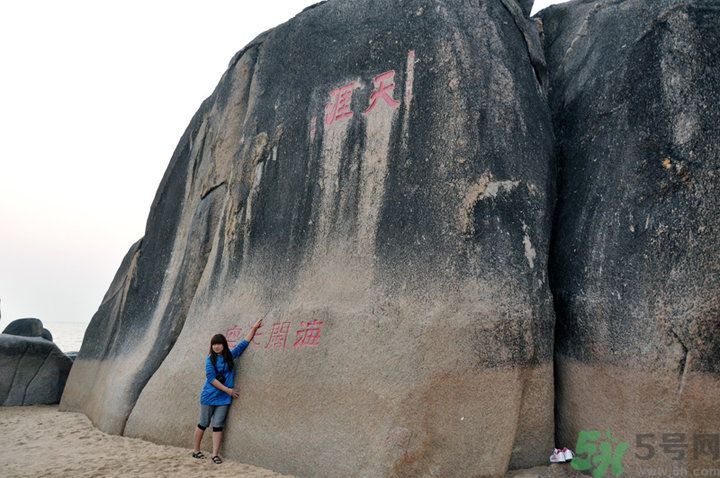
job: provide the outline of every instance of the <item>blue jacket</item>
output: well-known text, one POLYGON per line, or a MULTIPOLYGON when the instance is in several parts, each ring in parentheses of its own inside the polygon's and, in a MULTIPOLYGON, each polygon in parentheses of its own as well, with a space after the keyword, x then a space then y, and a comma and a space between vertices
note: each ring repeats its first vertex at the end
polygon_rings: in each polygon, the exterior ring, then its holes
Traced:
MULTIPOLYGON (((211 361, 210 355, 208 355, 205 362, 206 380, 200 395, 200 403, 206 405, 229 405, 233 398, 210 383, 215 379, 216 374, 211 361)), ((217 355, 216 366, 218 373, 224 374, 226 378, 224 385, 230 388, 234 388, 234 382, 235 368, 231 372, 226 364, 222 355, 217 355)), ((248 340, 243 339, 231 352, 233 359, 237 359, 243 352, 249 344, 248 340)))

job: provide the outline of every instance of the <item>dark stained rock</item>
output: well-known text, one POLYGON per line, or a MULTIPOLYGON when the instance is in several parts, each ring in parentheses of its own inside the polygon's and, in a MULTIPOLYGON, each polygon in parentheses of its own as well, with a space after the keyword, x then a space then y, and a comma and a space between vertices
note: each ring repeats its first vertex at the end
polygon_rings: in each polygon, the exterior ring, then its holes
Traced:
POLYGON ((52 335, 48 329, 43 328, 41 335, 41 337, 47 340, 52 342, 53 340, 53 339, 52 335))
POLYGON ((73 362, 61 352, 55 344, 40 337, 28 337, 4 334, 0 335, 0 403, 4 406, 46 404, 55 404, 59 402, 71 367, 73 362))
POLYGON ((1 333, 19 336, 32 337, 41 337, 44 329, 43 326, 42 321, 36 318, 23 318, 12 321, 1 333))
MULTIPOLYGON (((716 1, 627 0, 623 1, 579 1, 557 5, 543 11, 546 51, 559 156, 559 193, 550 264, 550 272, 556 308, 557 442, 574 443, 581 429, 611 429, 615 436, 634 445, 637 434, 654 433, 655 458, 644 462, 628 451, 624 461, 630 477, 642 467, 672 466, 674 455, 660 450, 661 433, 683 433, 692 448, 692 433, 716 433, 720 428, 720 332, 718 319, 720 312, 720 176, 720 7, 716 1)), ((717 468, 717 461, 688 452, 687 469, 717 468)))
POLYGON ((483 2, 359 0, 323 2, 261 36, 234 57, 213 95, 204 102, 179 143, 152 206, 145 236, 130 249, 90 325, 60 407, 84 412, 103 430, 188 446, 188 425, 196 422, 204 359, 211 335, 237 325, 245 330, 260 316, 267 316, 261 334, 239 362, 240 399, 233 406, 223 446, 228 456, 288 473, 318 476, 502 476, 508 468, 545 463, 553 444, 552 303, 546 272, 554 192, 552 127, 544 93, 544 61, 534 24, 513 0, 483 2))
POLYGON ((525 16, 529 17, 534 3, 534 0, 510 0, 515 2, 520 5, 525 16))

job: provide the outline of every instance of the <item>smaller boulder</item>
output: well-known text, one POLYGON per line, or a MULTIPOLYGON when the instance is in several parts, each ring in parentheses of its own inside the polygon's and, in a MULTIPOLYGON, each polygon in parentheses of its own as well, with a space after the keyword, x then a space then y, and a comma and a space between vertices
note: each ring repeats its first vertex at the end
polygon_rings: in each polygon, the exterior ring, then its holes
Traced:
POLYGON ((35 337, 41 337, 44 329, 42 322, 36 318, 22 318, 13 321, 8 325, 2 333, 16 336, 35 337))
POLYGON ((73 361, 69 358, 53 343, 41 337, 29 337, 5 334, 0 334, 0 405, 7 406, 45 404, 56 404, 60 401, 73 361))

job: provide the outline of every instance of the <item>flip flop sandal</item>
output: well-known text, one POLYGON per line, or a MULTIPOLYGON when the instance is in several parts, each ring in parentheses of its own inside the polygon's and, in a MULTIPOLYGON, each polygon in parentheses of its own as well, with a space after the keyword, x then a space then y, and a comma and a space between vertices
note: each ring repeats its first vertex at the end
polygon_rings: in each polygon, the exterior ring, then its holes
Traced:
POLYGON ((214 463, 216 464, 220 464, 222 463, 222 459, 218 456, 216 455, 211 458, 214 463))
POLYGON ((197 452, 193 452, 192 455, 192 457, 198 459, 205 459, 206 457, 201 450, 197 452))

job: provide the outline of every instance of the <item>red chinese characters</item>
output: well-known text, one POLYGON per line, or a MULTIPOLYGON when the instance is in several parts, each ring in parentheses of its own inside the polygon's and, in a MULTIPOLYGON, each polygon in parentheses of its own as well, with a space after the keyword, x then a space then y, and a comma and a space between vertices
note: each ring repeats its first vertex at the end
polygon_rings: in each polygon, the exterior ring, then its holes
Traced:
POLYGON ((393 99, 392 95, 395 87, 394 80, 395 72, 394 70, 390 70, 374 77, 373 82, 375 86, 375 90, 371 93, 370 100, 370 104, 364 114, 367 114, 374 109, 378 102, 381 100, 394 109, 400 105, 400 101, 393 99))
POLYGON ((265 325, 261 325, 256 331, 250 343, 250 345, 256 348, 260 346, 260 344, 257 340, 264 334, 260 331, 264 326, 265 325))
POLYGON ((240 341, 240 337, 242 336, 242 328, 236 325, 227 330, 225 335, 229 346, 231 348, 235 347, 240 341))
MULTIPOLYGON (((263 324, 258 328, 250 344, 254 348, 271 349, 288 349, 287 341, 292 325, 290 321, 272 323, 271 330, 267 342, 263 345, 262 332, 263 324)), ((316 347, 320 345, 321 330, 323 325, 323 321, 314 320, 312 321, 300 321, 300 327, 295 331, 296 339, 291 347, 295 349, 303 347, 316 347)), ((225 335, 228 342, 228 346, 232 348, 236 346, 242 338, 242 328, 236 325, 228 329, 225 335)))
POLYGON ((325 124, 330 125, 336 121, 343 120, 352 117, 353 113, 350 108, 353 90, 358 86, 353 82, 334 90, 330 92, 331 102, 325 107, 325 124))
MULTIPOLYGON (((363 88, 356 80, 329 92, 330 100, 325 106, 325 124, 330 125, 338 121, 346 120, 352 117, 354 113, 351 108, 353 93, 356 88, 363 88)), ((370 94, 368 108, 362 113, 367 115, 382 102, 393 109, 398 108, 401 102, 394 98, 395 79, 395 70, 389 70, 373 77, 373 89, 370 94)), ((412 49, 408 54, 408 80, 412 82, 415 53, 412 49)), ((310 133, 311 141, 315 136, 315 117, 311 120, 310 133)), ((411 92, 406 92, 406 97, 411 96, 411 92)), ((411 84, 407 83, 406 87, 411 88, 411 84)))
POLYGON ((303 321, 300 323, 301 329, 297 330, 296 333, 297 338, 292 347, 314 346, 318 346, 319 344, 321 329, 323 321, 314 320, 311 322, 305 322, 303 321))
POLYGON ((269 340, 265 347, 266 348, 285 348, 286 341, 290 328, 291 322, 283 322, 281 323, 276 323, 272 325, 271 335, 269 340))

